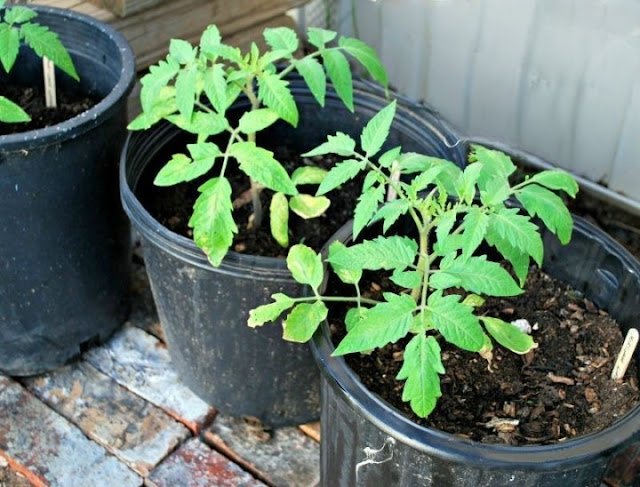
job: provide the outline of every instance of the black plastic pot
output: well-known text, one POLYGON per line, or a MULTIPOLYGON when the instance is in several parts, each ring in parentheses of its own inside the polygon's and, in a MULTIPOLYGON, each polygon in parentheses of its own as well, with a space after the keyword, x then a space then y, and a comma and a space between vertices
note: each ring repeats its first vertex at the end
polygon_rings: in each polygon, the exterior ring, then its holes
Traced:
MULTIPOLYGON (((191 240, 170 231, 153 218, 142 205, 137 195, 145 173, 155 175, 159 164, 168 160, 158 155, 181 139, 182 133, 170 124, 160 124, 147 131, 131 135, 123 151, 121 170, 121 193, 124 207, 142 237, 147 271, 172 360, 186 384, 197 394, 223 412, 235 415, 251 415, 270 425, 299 424, 319 417, 319 375, 308 348, 283 341, 278 325, 252 329, 246 326, 249 310, 268 301, 273 293, 301 294, 302 289, 291 277, 283 259, 259 257, 230 252, 219 268, 213 268, 202 253, 191 240)), ((334 92, 328 91, 325 109, 320 109, 307 88, 292 77, 292 89, 300 110, 300 125, 294 129, 285 124, 277 124, 263 136, 269 140, 280 140, 297 153, 307 152, 338 130, 357 136, 368 120, 389 101, 362 88, 355 91, 356 113, 352 114, 344 108, 334 92)), ((407 150, 417 150, 452 159, 462 164, 464 153, 461 147, 452 150, 447 147, 455 137, 438 117, 425 109, 415 110, 407 104, 398 107, 397 123, 392 130, 391 144, 400 144, 407 150)), ((235 109, 247 109, 242 101, 235 109)))
MULTIPOLYGON (((10 375, 27 375, 39 373, 64 364, 91 345, 105 340, 126 318, 129 306, 130 266, 130 227, 118 199, 118 157, 126 135, 126 99, 135 79, 135 65, 132 52, 125 39, 113 29, 89 17, 61 9, 37 7, 37 21, 56 31, 71 54, 81 79, 79 84, 64 75, 58 76, 58 85, 102 98, 99 103, 84 113, 57 125, 17 134, 0 136, 0 260, 0 372, 10 375)), ((0 83, 38 84, 42 78, 41 63, 30 50, 23 48, 10 78, 0 74, 0 83)))
MULTIPOLYGON (((321 477, 323 486, 332 487, 388 485, 399 486, 474 486, 599 487, 612 459, 629 444, 640 442, 640 405, 635 408, 604 431, 553 445, 543 446, 517 447, 482 444, 418 425, 365 388, 353 371, 347 366, 344 359, 331 357, 334 348, 326 322, 314 337, 312 349, 322 372, 322 412, 321 477)), ((553 234, 543 232, 545 251, 544 270, 582 292, 599 307, 608 311, 620 324, 624 332, 637 324, 637 311, 640 304, 640 263, 608 235, 579 217, 575 217, 574 236, 568 246, 562 246, 553 234)), ((350 240, 351 226, 346 225, 333 237, 344 242, 350 240)))

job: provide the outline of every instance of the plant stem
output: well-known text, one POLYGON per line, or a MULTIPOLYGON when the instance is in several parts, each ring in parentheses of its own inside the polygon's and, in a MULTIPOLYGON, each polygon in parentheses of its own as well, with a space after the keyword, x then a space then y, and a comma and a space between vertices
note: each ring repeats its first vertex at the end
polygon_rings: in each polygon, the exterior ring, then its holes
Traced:
MULTIPOLYGON (((252 200, 253 212, 253 228, 260 228, 263 220, 263 207, 260 199, 261 193, 264 187, 250 177, 250 188, 252 200)), ((255 111, 261 106, 261 102, 256 96, 253 88, 254 76, 249 76, 247 80, 245 92, 248 98, 251 103, 251 107, 250 111, 255 111)), ((256 139, 256 135, 255 132, 248 134, 248 141, 255 143, 256 139)))

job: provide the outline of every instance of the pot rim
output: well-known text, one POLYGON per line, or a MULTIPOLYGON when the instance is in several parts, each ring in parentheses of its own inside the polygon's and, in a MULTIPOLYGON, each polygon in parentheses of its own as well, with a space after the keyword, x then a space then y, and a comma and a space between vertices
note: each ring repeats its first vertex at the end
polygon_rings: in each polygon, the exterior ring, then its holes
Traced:
POLYGON ((97 33, 103 34, 115 45, 120 55, 121 63, 121 71, 117 82, 110 92, 95 105, 88 110, 57 124, 43 128, 5 135, 0 135, 0 144, 4 151, 21 150, 34 146, 45 146, 75 137, 80 133, 84 132, 100 124, 118 101, 125 98, 132 89, 135 82, 136 67, 134 54, 126 38, 113 27, 88 15, 83 14, 67 9, 37 5, 29 5, 38 12, 37 20, 41 14, 59 17, 71 22, 88 25, 97 33))
MULTIPOLYGON (((328 324, 325 320, 314 335, 311 344, 313 354, 329 386, 366 420, 388 435, 419 451, 443 459, 474 464, 482 464, 517 469, 522 466, 537 470, 544 470, 564 461, 569 456, 577 460, 590 458, 594 455, 614 450, 624 444, 640 441, 640 403, 604 430, 551 445, 517 446, 485 444, 463 438, 431 428, 418 425, 377 395, 369 391, 342 357, 331 357, 335 348, 331 340, 328 324)), ((588 232, 607 249, 615 252, 626 267, 640 276, 640 263, 622 246, 602 230, 580 217, 573 214, 575 231, 588 232)), ((350 237, 352 221, 338 231, 330 241, 337 239, 344 241, 350 237)))

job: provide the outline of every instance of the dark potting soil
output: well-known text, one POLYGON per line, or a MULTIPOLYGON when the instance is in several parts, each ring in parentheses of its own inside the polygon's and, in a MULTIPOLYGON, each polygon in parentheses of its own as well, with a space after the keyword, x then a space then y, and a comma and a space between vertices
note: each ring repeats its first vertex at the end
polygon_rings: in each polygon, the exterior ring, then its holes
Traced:
MULTIPOLYGON (((601 430, 623 415, 640 400, 636 364, 632 363, 622 382, 611 381, 609 377, 623 338, 615 321, 576 291, 549 276, 534 266, 530 271, 525 294, 510 298, 489 298, 478 312, 508 321, 527 319, 533 328, 532 335, 539 347, 522 357, 494 343, 493 358, 491 365, 477 354, 460 350, 441 340, 445 375, 441 376, 442 395, 434 412, 426 419, 418 418, 401 398, 403 382, 395 380, 401 366, 406 339, 369 354, 353 354, 346 357, 347 363, 357 374, 365 386, 420 424, 484 443, 504 443, 512 445, 549 444, 601 430)), ((344 336, 342 321, 344 310, 334 306, 331 310, 329 320, 335 343, 344 336)), ((368 284, 369 289, 362 294, 375 297, 388 287, 390 281, 379 276, 368 284)), ((330 283, 328 289, 334 290, 341 287, 340 281, 330 283)))
MULTIPOLYGON (((147 179, 140 182, 139 200, 155 219, 175 233, 192 238, 192 231, 188 225, 198 193, 197 189, 210 175, 191 182, 169 187, 157 187, 152 184, 152 179, 158 171, 147 171, 147 179)), ((326 241, 345 223, 352 217, 352 210, 361 191, 362 178, 356 178, 333 191, 328 196, 332 203, 325 213, 317 218, 306 220, 290 212, 289 217, 289 232, 290 244, 303 243, 319 251, 326 241)), ((273 192, 265 189, 260 196, 264 214, 263 224, 258 228, 252 227, 249 221, 254 209, 250 199, 234 210, 234 218, 238 228, 238 234, 234 237, 233 250, 247 254, 274 257, 286 257, 287 250, 276 243, 270 232, 268 216, 269 206, 273 192)), ((338 161, 327 156, 321 157, 303 158, 284 147, 269 148, 274 151, 276 158, 287 170, 290 175, 295 168, 310 165, 329 169, 335 165, 338 161)), ((235 167, 233 161, 227 171, 232 188, 232 198, 235 201, 240 199, 250 187, 249 179, 235 167)), ((315 194, 317 186, 298 187, 302 193, 315 194)))
POLYGON ((39 87, 21 87, 4 84, 0 86, 0 95, 5 97, 22 107, 31 117, 31 121, 24 123, 0 123, 0 135, 5 135, 19 133, 51 126, 65 121, 88 110, 99 101, 79 93, 57 90, 57 108, 46 108, 44 90, 39 87))

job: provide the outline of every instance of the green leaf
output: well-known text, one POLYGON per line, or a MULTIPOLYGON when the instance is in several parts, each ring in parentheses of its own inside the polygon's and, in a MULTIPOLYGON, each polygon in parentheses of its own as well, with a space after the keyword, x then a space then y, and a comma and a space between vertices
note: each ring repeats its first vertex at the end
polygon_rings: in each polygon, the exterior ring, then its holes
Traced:
POLYGON ((320 49, 324 48, 325 45, 333 40, 337 36, 336 32, 324 29, 311 27, 308 30, 308 39, 310 44, 320 49))
POLYGON ((562 244, 566 244, 570 241, 573 227, 573 221, 570 213, 561 198, 549 190, 535 184, 531 184, 526 186, 517 192, 516 197, 531 216, 538 216, 551 231, 557 235, 562 244))
POLYGON ((287 52, 290 54, 296 51, 299 46, 299 42, 297 34, 293 29, 285 27, 278 27, 274 28, 266 28, 263 33, 266 43, 274 50, 282 50, 287 52))
POLYGON ((196 66, 191 66, 180 71, 177 76, 175 84, 176 90, 176 101, 179 112, 188 121, 190 121, 192 116, 196 99, 196 87, 198 72, 196 66))
POLYGON ((466 215, 463 222, 463 239, 462 250, 463 248, 462 258, 465 259, 469 258, 475 251, 483 241, 489 225, 489 216, 477 207, 472 207, 466 215))
POLYGON ((383 185, 378 185, 380 186, 370 188, 360 195, 354 211, 353 228, 353 238, 355 240, 362 230, 368 225, 375 214, 378 211, 380 203, 384 200, 385 189, 383 185))
POLYGON ((347 332, 351 331, 357 324, 365 318, 368 309, 363 307, 355 307, 357 308, 352 308, 348 310, 346 314, 344 319, 345 325, 347 332))
POLYGON ((303 78, 309 88, 309 89, 321 107, 324 107, 326 94, 326 74, 322 66, 315 58, 309 57, 305 57, 295 63, 296 69, 303 78))
POLYGON ((468 164, 460 176, 456 185, 457 195, 462 201, 468 204, 472 204, 476 193, 476 183, 483 168, 482 163, 476 163, 468 164))
POLYGON ((512 193, 512 189, 509 184, 507 179, 500 176, 496 176, 486 181, 480 192, 480 198, 483 205, 490 207, 498 206, 502 205, 505 201, 512 193))
POLYGON ((513 247, 530 255, 538 265, 542 265, 543 253, 544 252, 542 240, 537 226, 531 222, 529 217, 518 214, 518 209, 514 208, 504 208, 494 213, 490 214, 490 222, 488 230, 488 235, 495 233, 502 239, 506 240, 513 247))
POLYGON ((408 289, 412 289, 416 288, 420 286, 422 282, 422 276, 416 271, 398 271, 396 270, 390 278, 392 282, 401 287, 408 289))
POLYGON ((272 296, 274 302, 252 309, 249 313, 248 326, 252 328, 264 325, 265 323, 274 321, 286 310, 290 308, 295 304, 295 300, 281 293, 277 293, 272 296))
POLYGON ((229 154, 238 161, 241 169, 244 172, 251 178, 274 191, 290 195, 295 195, 298 193, 296 188, 286 171, 278 161, 274 159, 273 153, 263 148, 256 146, 254 142, 240 142, 232 145, 229 149, 229 154))
POLYGON ((376 52, 373 48, 358 39, 346 37, 340 37, 338 45, 362 64, 370 75, 374 79, 382 85, 386 87, 388 84, 387 74, 383 64, 376 52))
POLYGON ((258 95, 259 99, 268 107, 278 114, 278 116, 293 126, 297 126, 299 116, 294 97, 288 87, 289 83, 274 74, 268 73, 263 73, 258 76, 258 85, 259 83, 258 95))
POLYGON ((434 329, 434 327, 429 314, 426 310, 421 310, 414 316, 413 321, 410 332, 415 334, 422 333, 434 329))
POLYGON ((196 57, 196 51, 194 47, 187 41, 180 39, 171 39, 169 46, 169 54, 174 60, 180 64, 185 65, 190 64, 194 62, 196 57))
POLYGON ((304 166, 302 167, 298 167, 293 173, 291 177, 293 183, 297 186, 301 185, 316 184, 321 184, 327 175, 328 171, 322 168, 314 166, 304 166))
POLYGON ((517 276, 521 287, 523 286, 528 274, 530 259, 529 254, 518 249, 511 244, 507 238, 501 236, 489 228, 486 238, 488 244, 494 246, 502 256, 510 262, 516 275, 517 276))
POLYGON ((329 154, 335 154, 346 157, 354 155, 356 143, 351 137, 341 132, 337 132, 335 136, 330 135, 327 137, 327 141, 306 153, 302 154, 303 157, 311 157, 329 154))
POLYGON ((476 294, 468 294, 464 299, 462 302, 464 304, 470 306, 474 308, 479 307, 483 305, 485 301, 485 299, 480 296, 476 294))
POLYGON ((316 194, 321 195, 325 194, 357 176, 366 166, 367 162, 349 159, 339 163, 328 172, 318 188, 316 194))
POLYGON ((402 400, 409 403, 413 411, 420 417, 427 417, 434 409, 441 394, 439 374, 445 373, 441 360, 441 349, 436 339, 432 336, 426 337, 424 333, 420 333, 412 338, 405 348, 404 354, 403 365, 395 379, 406 380, 403 391, 402 400))
POLYGON ((409 209, 409 202, 404 199, 397 199, 386 203, 377 211, 372 219, 372 223, 383 219, 383 233, 386 233, 391 226, 398 220, 400 216, 406 214, 409 209))
POLYGON ((353 90, 351 70, 347 58, 340 51, 332 50, 322 51, 322 58, 329 77, 333 84, 334 89, 347 108, 353 112, 354 108, 353 103, 353 90))
POLYGON ((287 265, 294 279, 301 284, 308 284, 316 291, 321 284, 323 279, 323 267, 320 255, 304 244, 296 244, 290 248, 287 258, 287 265))
POLYGON ((375 270, 383 269, 387 270, 396 269, 403 270, 414 263, 418 250, 418 245, 414 240, 407 237, 395 236, 380 237, 347 247, 343 248, 331 255, 328 259, 332 266, 338 265, 342 267, 375 270))
POLYGON ((0 60, 6 72, 10 72, 18 55, 20 43, 20 35, 18 30, 9 26, 9 25, 0 23, 0 60))
POLYGON ((165 116, 166 119, 181 129, 193 134, 207 136, 216 135, 222 132, 228 127, 228 123, 224 116, 216 113, 195 112, 188 118, 182 114, 169 115, 165 116))
POLYGON ((518 286, 511 276, 499 263, 487 260, 485 255, 477 257, 470 257, 466 259, 460 258, 456 259, 444 269, 439 271, 456 278, 459 286, 471 292, 493 296, 514 296, 522 293, 522 289, 518 286))
POLYGON ((5 10, 5 17, 4 22, 11 24, 18 24, 26 22, 36 17, 37 13, 33 9, 16 5, 5 10))
POLYGON ((47 27, 34 23, 28 23, 21 26, 21 33, 26 43, 35 51, 38 56, 48 58, 55 65, 74 79, 80 80, 72 60, 68 52, 59 39, 57 34, 51 31, 47 27))
MULTIPOLYGON (((343 266, 337 263, 332 263, 332 269, 342 282, 349 284, 357 284, 360 280, 362 276, 362 268, 343 266)), ((341 252, 347 248, 342 242, 336 240, 329 245, 329 261, 337 253, 341 252)))
POLYGON ((0 122, 9 123, 16 123, 27 122, 31 120, 28 114, 18 105, 6 98, 7 97, 0 96, 0 122))
POLYGON ((499 178, 505 180, 517 169, 511 160, 509 156, 499 151, 486 148, 479 145, 472 145, 469 159, 471 162, 476 161, 480 162, 483 167, 478 179, 478 184, 482 190, 486 188, 486 184, 490 179, 499 178))
POLYGON ((390 168, 394 162, 398 160, 401 155, 401 147, 396 147, 387 151, 379 157, 378 162, 381 167, 390 168))
POLYGON ((416 308, 416 303, 411 297, 405 294, 401 295, 395 295, 391 293, 385 293, 386 302, 378 303, 367 311, 363 319, 350 330, 332 354, 338 356, 350 353, 360 352, 382 347, 388 343, 392 343, 403 337, 408 333, 413 321, 412 313, 416 308))
POLYGON ((185 175, 188 171, 188 168, 191 162, 190 158, 184 154, 174 154, 170 160, 160 169, 154 180, 154 185, 159 186, 171 186, 185 181, 185 175))
POLYGON ((375 116, 370 119, 363 129, 361 137, 361 145, 368 159, 379 152, 387 138, 395 115, 396 105, 395 99, 394 101, 378 112, 375 116))
POLYGON ((304 343, 309 341, 322 321, 326 319, 328 312, 326 305, 322 301, 317 301, 311 304, 307 303, 302 303, 295 306, 283 323, 283 339, 294 342, 304 343))
POLYGON ((226 178, 216 176, 198 188, 200 195, 196 201, 189 225, 194 231, 193 237, 195 242, 204 252, 214 267, 218 267, 232 243, 234 233, 238 232, 232 215, 231 186, 226 178))
POLYGON ((439 331, 448 342, 453 344, 462 349, 475 352, 481 349, 484 343, 484 333, 477 318, 473 313, 473 308, 459 302, 460 296, 454 295, 442 296, 442 292, 438 291, 432 293, 428 299, 428 311, 435 328, 439 331))
POLYGON ((239 126, 240 131, 246 134, 250 134, 258 132, 268 127, 274 123, 279 119, 279 115, 274 111, 268 108, 262 108, 246 112, 240 117, 239 126))
POLYGON ((216 25, 211 24, 204 30, 201 36, 199 45, 202 52, 206 54, 214 53, 216 48, 221 44, 222 39, 219 30, 216 25))
POLYGON ((517 354, 525 354, 538 346, 531 336, 527 334, 514 325, 503 321, 497 318, 489 317, 480 317, 488 333, 501 345, 517 354))
POLYGON ((270 208, 270 227, 272 235, 278 244, 285 248, 289 246, 288 222, 289 216, 288 200, 286 196, 280 192, 276 192, 271 199, 270 208))
POLYGON ((457 219, 457 212, 454 210, 448 210, 438 215, 436 222, 436 239, 439 244, 444 244, 445 240, 449 235, 457 219))
POLYGON ((308 219, 315 218, 325 213, 331 203, 329 199, 323 196, 314 196, 306 194, 298 194, 290 199, 289 205, 292 211, 304 219, 308 219))
POLYGON ((204 91, 211 104, 218 113, 224 113, 228 106, 227 95, 227 85, 223 67, 217 64, 206 70, 203 76, 204 87, 204 91))
POLYGON ((412 200, 416 200, 418 197, 418 193, 434 183, 440 174, 445 168, 443 165, 436 165, 421 173, 412 180, 407 191, 408 195, 412 200))
POLYGON ((193 180, 207 173, 213 166, 215 162, 215 158, 221 155, 219 148, 214 143, 203 143, 199 144, 191 144, 187 146, 190 152, 191 158, 183 154, 175 154, 172 158, 158 173, 154 181, 155 186, 169 186, 193 180))
POLYGON ((575 197, 579 189, 578 184, 572 176, 564 171, 560 170, 548 170, 539 173, 528 179, 527 183, 536 183, 547 188, 555 190, 561 190, 573 197, 575 197))
POLYGON ((148 73, 142 77, 140 82, 142 86, 140 96, 141 105, 144 112, 151 112, 157 99, 158 95, 164 93, 166 97, 167 90, 163 90, 168 84, 177 74, 179 70, 179 66, 175 63, 171 63, 166 61, 160 61, 157 65, 151 66, 148 73))

